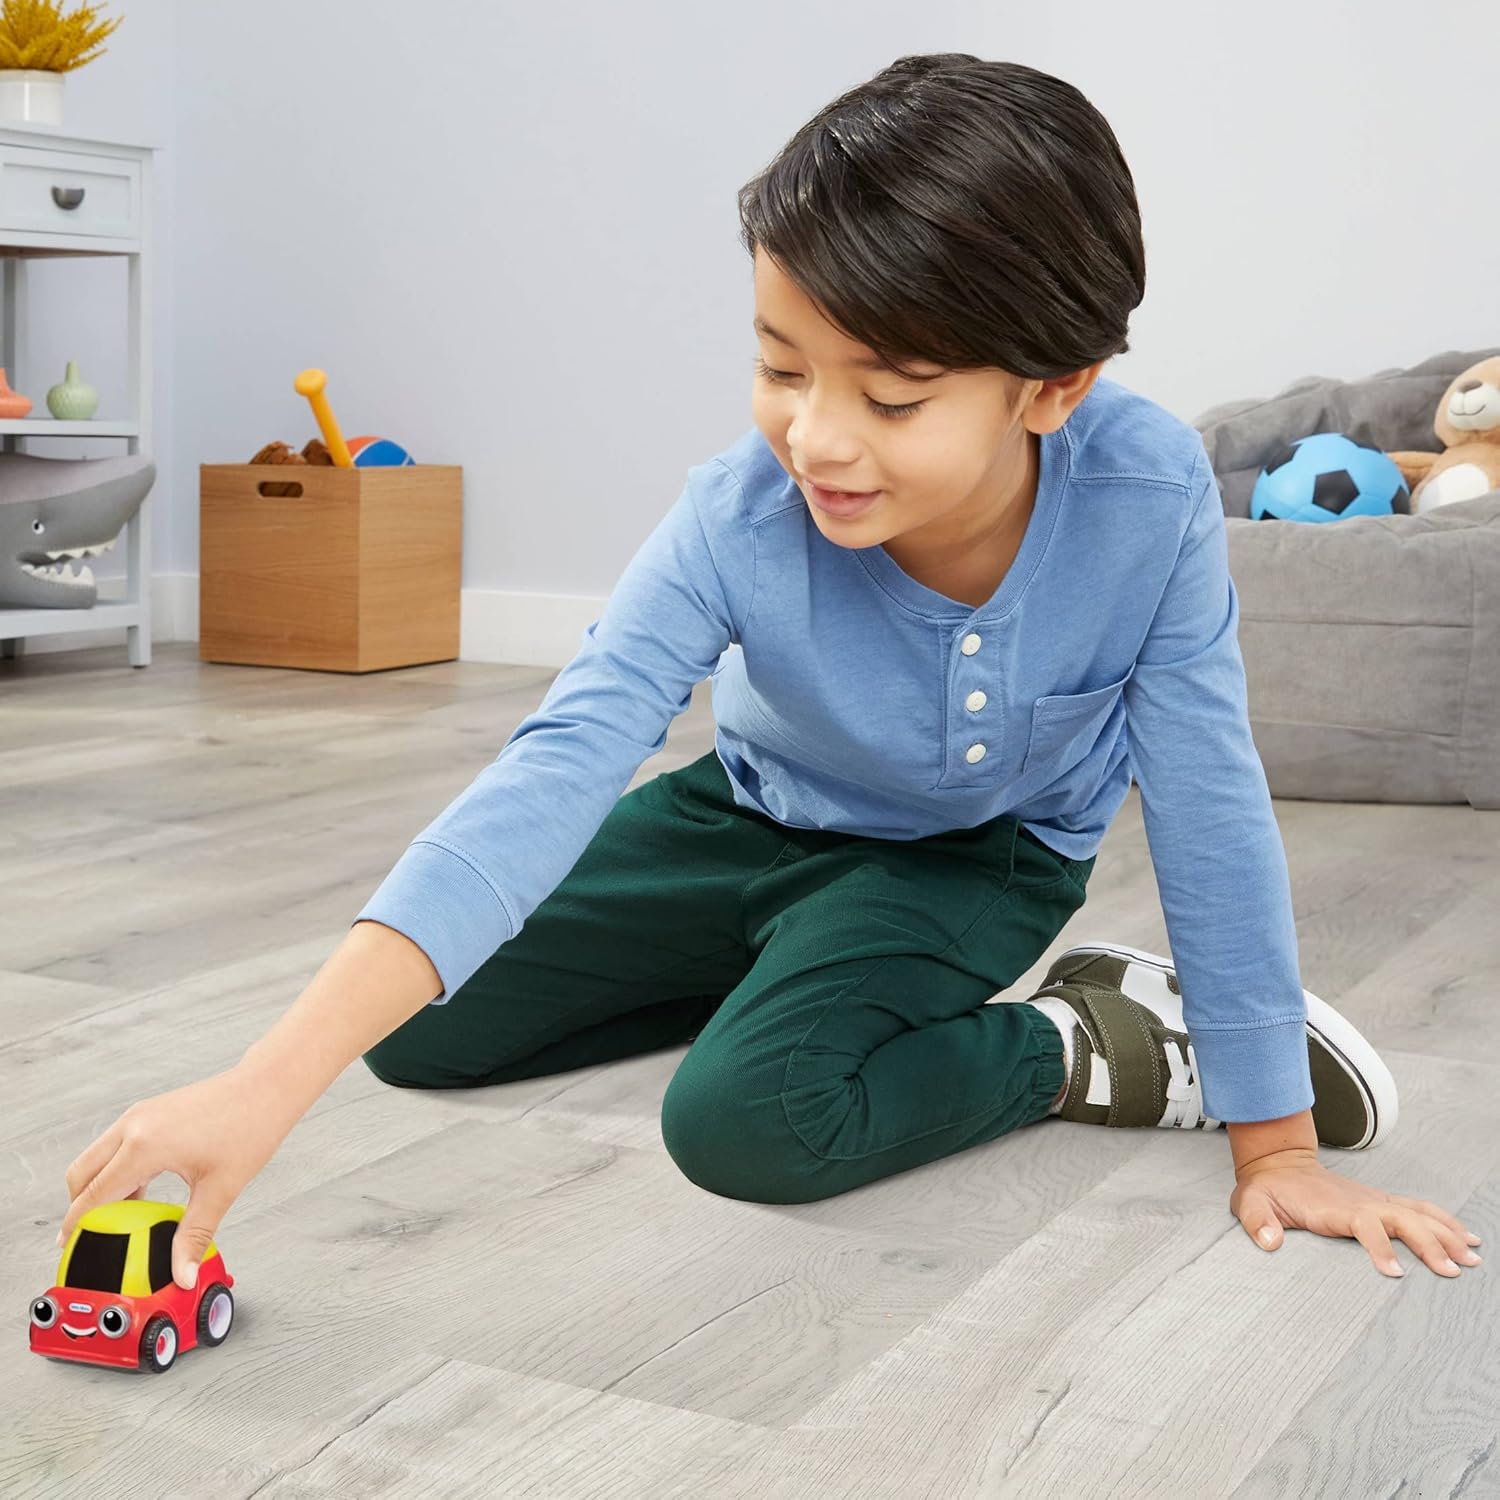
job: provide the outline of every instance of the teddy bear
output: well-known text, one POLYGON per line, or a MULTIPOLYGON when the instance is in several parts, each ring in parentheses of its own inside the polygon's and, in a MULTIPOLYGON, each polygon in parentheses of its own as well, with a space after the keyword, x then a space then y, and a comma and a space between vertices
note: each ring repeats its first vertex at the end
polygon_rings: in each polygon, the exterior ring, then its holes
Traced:
POLYGON ((1410 510, 1414 514, 1500 489, 1500 356, 1491 356, 1472 365, 1453 380, 1440 400, 1433 428, 1445 452, 1391 451, 1386 454, 1397 466, 1411 491, 1410 510))
MULTIPOLYGON (((308 441, 300 454, 284 442, 274 441, 261 448, 249 461, 253 464, 300 464, 331 465, 333 461, 330 453, 322 442, 315 438, 308 441)), ((265 496, 285 497, 299 491, 300 487, 293 483, 281 484, 265 483, 260 488, 260 492, 265 496)))

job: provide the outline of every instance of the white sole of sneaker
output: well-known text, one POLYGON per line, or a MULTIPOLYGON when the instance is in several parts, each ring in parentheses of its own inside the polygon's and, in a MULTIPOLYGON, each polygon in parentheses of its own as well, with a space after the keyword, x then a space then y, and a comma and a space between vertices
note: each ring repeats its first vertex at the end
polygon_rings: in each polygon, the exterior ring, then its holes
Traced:
MULTIPOLYGON (((1345 1017, 1313 993, 1304 989, 1308 1030, 1330 1059, 1344 1072, 1363 1097, 1370 1126, 1362 1140, 1343 1149, 1366 1149, 1388 1135, 1395 1127, 1398 1115, 1398 1096, 1394 1078, 1374 1048, 1345 1017)), ((1086 951, 1098 951, 1132 959, 1161 970, 1174 969, 1169 958, 1111 941, 1077 943, 1062 955, 1086 951)))

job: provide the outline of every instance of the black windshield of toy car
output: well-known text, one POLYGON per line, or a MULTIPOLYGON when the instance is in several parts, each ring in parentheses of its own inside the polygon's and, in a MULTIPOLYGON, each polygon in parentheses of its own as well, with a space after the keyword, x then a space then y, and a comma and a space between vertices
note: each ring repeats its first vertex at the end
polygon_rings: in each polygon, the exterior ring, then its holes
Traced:
POLYGON ((129 1240, 126 1234, 101 1232, 83 1229, 79 1233, 70 1257, 62 1286, 114 1293, 120 1293, 129 1240))

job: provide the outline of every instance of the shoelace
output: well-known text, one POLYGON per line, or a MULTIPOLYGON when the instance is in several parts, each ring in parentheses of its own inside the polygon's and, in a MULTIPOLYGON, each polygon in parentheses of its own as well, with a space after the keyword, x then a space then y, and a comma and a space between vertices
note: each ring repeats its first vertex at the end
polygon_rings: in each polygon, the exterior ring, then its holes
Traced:
POLYGON ((1201 1090, 1197 1080, 1196 1057, 1192 1042, 1188 1041, 1185 1060, 1180 1042, 1174 1045, 1176 1038, 1169 1038, 1164 1049, 1170 1075, 1166 1090, 1168 1103, 1160 1122, 1162 1126, 1179 1126, 1185 1128, 1215 1128, 1221 1123, 1201 1112, 1201 1090))

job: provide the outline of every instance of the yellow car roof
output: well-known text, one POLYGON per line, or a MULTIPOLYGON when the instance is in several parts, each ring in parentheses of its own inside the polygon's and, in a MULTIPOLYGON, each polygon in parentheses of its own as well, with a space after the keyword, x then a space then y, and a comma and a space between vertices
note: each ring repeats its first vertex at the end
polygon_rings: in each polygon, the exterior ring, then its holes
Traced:
MULTIPOLYGON (((97 1232, 127 1234, 146 1229, 165 1219, 181 1220, 185 1210, 185 1205, 142 1199, 126 1199, 95 1206, 82 1215, 76 1224, 70 1240, 75 1237, 80 1229, 89 1229, 97 1232)), ((216 1246, 211 1241, 204 1253, 204 1260, 216 1252, 216 1246)))
POLYGON ((127 1199, 95 1206, 80 1217, 77 1226, 103 1232, 130 1233, 138 1229, 147 1228, 166 1218, 181 1219, 185 1208, 181 1205, 138 1199, 127 1199))

